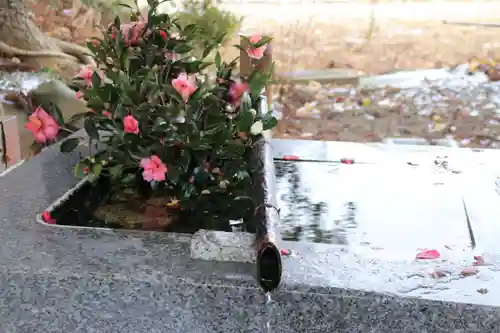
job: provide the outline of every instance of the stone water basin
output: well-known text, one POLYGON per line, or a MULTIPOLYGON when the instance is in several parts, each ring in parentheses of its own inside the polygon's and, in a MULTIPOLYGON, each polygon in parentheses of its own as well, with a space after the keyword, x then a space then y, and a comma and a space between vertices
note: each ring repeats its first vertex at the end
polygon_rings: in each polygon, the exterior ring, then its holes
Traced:
MULTIPOLYGON (((319 285, 364 291, 372 291, 437 300, 480 304, 499 305, 493 294, 500 288, 500 247, 497 243, 500 227, 496 217, 500 214, 500 196, 496 189, 496 182, 500 172, 500 152, 496 150, 475 150, 464 148, 455 148, 408 146, 406 150, 401 146, 352 144, 352 155, 358 154, 355 164, 341 164, 333 158, 313 162, 314 157, 335 156, 334 144, 317 142, 316 147, 309 143, 295 145, 295 151, 307 151, 307 161, 292 161, 276 160, 276 188, 281 220, 281 246, 292 252, 285 264, 290 275, 300 272, 319 285), (417 259, 417 254, 425 250, 437 250, 439 257, 434 259, 417 259), (367 159, 363 159, 361 149, 371 149, 367 159), (479 256, 484 262, 480 263, 476 260, 479 256)), ((286 150, 287 142, 276 142, 275 151, 286 150)))

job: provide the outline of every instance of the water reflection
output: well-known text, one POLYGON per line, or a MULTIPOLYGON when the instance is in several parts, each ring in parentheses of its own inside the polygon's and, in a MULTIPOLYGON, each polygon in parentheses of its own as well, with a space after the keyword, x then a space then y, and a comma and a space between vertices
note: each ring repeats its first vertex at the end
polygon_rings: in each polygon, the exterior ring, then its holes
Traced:
POLYGON ((329 175, 336 174, 340 165, 336 163, 318 163, 290 161, 275 161, 276 175, 276 187, 280 208, 282 213, 280 231, 283 240, 346 245, 348 244, 348 232, 357 227, 356 214, 357 208, 355 202, 347 202, 337 206, 332 205, 332 199, 327 191, 341 191, 337 188, 327 189, 335 184, 328 184, 329 175), (312 181, 308 176, 322 175, 326 177, 320 177, 321 182, 312 181))

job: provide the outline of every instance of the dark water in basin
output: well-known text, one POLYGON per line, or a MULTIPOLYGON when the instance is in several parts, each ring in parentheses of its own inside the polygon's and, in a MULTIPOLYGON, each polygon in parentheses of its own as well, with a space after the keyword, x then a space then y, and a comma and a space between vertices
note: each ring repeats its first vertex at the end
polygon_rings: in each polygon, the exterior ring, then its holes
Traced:
POLYGON ((324 191, 325 187, 318 189, 318 184, 308 182, 304 177, 307 172, 307 166, 311 167, 310 171, 319 174, 327 175, 336 174, 341 164, 337 163, 316 163, 306 164, 298 162, 275 161, 276 175, 276 186, 278 198, 278 205, 281 210, 281 221, 280 232, 283 240, 348 245, 348 230, 356 228, 357 224, 355 217, 356 209, 356 203, 349 201, 345 201, 342 208, 333 207, 327 203, 328 191, 324 191))

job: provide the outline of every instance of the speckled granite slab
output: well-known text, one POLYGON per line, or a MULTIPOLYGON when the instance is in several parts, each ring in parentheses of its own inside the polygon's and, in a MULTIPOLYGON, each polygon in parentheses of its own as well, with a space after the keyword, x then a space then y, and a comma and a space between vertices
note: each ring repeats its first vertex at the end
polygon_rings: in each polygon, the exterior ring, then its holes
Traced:
MULTIPOLYGON (((192 260, 190 256, 191 237, 186 235, 142 232, 80 230, 67 228, 48 227, 35 222, 36 214, 52 203, 76 183, 71 171, 78 155, 61 156, 54 146, 0 178, 0 332, 13 333, 107 332, 112 333, 219 333, 232 332, 315 333, 336 332, 345 333, 372 332, 395 333, 451 333, 500 332, 499 266, 492 236, 487 239, 488 226, 484 224, 481 237, 490 250, 489 266, 479 267, 480 273, 468 279, 433 280, 427 273, 435 269, 436 263, 368 257, 347 247, 309 243, 281 242, 282 247, 292 249, 294 254, 284 259, 284 276, 281 288, 272 295, 273 302, 265 308, 265 297, 257 287, 254 279, 255 269, 253 264, 192 260), (487 293, 477 293, 478 288, 488 289, 487 293), (412 290, 412 284, 420 287, 412 290)), ((471 263, 458 260, 442 264, 458 270, 471 263)), ((280 154, 293 154, 298 152, 281 150, 280 154)), ((307 149, 314 152, 314 144, 307 149)))
POLYGON ((209 230, 200 230, 192 236, 190 249, 191 257, 194 259, 222 261, 254 263, 256 259, 255 242, 255 234, 243 232, 225 232, 209 230))

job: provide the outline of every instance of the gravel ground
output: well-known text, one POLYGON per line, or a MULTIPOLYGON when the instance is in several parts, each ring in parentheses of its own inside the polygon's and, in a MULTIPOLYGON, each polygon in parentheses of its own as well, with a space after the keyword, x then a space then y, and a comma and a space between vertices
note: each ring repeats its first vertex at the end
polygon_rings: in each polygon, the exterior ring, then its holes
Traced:
POLYGON ((306 86, 281 87, 275 107, 282 119, 276 131, 276 136, 286 138, 295 137, 305 139, 373 142, 388 137, 424 137, 431 143, 440 138, 455 139, 462 146, 471 147, 500 148, 500 83, 490 82, 484 73, 467 74, 466 66, 461 66, 453 71, 442 70, 443 78, 429 80, 417 71, 413 76, 405 74, 400 78, 395 74, 392 86, 364 89, 312 83, 306 86))

